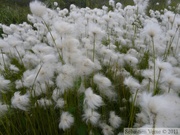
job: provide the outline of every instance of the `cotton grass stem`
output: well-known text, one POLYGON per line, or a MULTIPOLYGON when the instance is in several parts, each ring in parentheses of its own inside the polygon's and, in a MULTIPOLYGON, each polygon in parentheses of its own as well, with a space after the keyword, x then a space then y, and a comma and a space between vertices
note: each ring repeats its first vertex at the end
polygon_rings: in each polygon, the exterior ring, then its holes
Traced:
POLYGON ((139 89, 137 89, 135 95, 134 99, 133 100, 131 105, 130 116, 128 127, 132 127, 133 125, 135 114, 135 108, 136 100, 139 89))
MULTIPOLYGON (((65 63, 63 59, 63 57, 60 53, 58 49, 57 45, 54 38, 50 29, 46 22, 45 22, 43 18, 42 17, 43 22, 48 30, 53 41, 55 47, 59 56, 59 58, 63 65, 65 63)), ((62 50, 61 49, 61 51, 62 51, 62 50)))
POLYGON ((156 68, 155 70, 156 66, 155 59, 156 59, 155 52, 155 48, 154 39, 152 35, 151 38, 153 50, 153 66, 154 64, 153 69, 153 78, 154 76, 153 84, 154 94, 157 93, 156 90, 156 68))
POLYGON ((24 64, 22 60, 22 58, 19 52, 16 47, 17 46, 14 47, 17 53, 22 64, 23 66, 24 64))
POLYGON ((95 41, 96 33, 93 33, 93 37, 94 35, 93 40, 93 63, 95 59, 95 50, 96 42, 95 41))
POLYGON ((157 92, 153 94, 155 95, 159 93, 158 89, 158 85, 160 77, 161 71, 163 70, 159 69, 158 77, 156 83, 155 87, 156 91, 157 92))
POLYGON ((33 90, 36 80, 39 74, 42 67, 42 65, 41 65, 34 79, 32 86, 32 90, 33 90))
POLYGON ((153 134, 151 135, 155 135, 155 131, 154 130, 155 130, 156 118, 156 114, 152 113, 154 114, 153 120, 153 134))
POLYGON ((4 58, 2 49, 1 48, 2 60, 3 58, 4 69, 6 69, 7 68, 5 63, 5 59, 4 58))
POLYGON ((170 38, 169 44, 167 48, 167 52, 165 49, 165 61, 170 53, 172 44, 175 38, 177 32, 179 28, 180 27, 178 27, 175 32, 174 36, 170 38))
POLYGON ((150 86, 151 80, 149 77, 148 82, 149 82, 148 85, 148 92, 150 92, 150 88, 151 84, 150 86))
MULTIPOLYGON (((7 135, 11 135, 12 131, 11 133, 10 130, 8 127, 10 126, 6 126, 4 123, 4 120, 3 122, 1 121, 0 121, 5 130, 5 131, 7 135)), ((8 118, 5 116, 4 115, 6 123, 10 123, 8 118)), ((4 135, 4 134, 3 133, 3 135, 4 135)))
POLYGON ((173 20, 171 24, 171 28, 172 30, 175 20, 177 14, 175 14, 173 18, 173 20))
MULTIPOLYGON (((88 123, 88 135, 91 135, 92 126, 91 123, 88 123)), ((92 113, 93 113, 93 112, 92 111, 92 113)))
POLYGON ((35 135, 36 135, 36 132, 33 125, 32 120, 29 116, 27 112, 25 112, 26 117, 30 124, 30 126, 33 128, 31 128, 34 134, 35 135))
MULTIPOLYGON (((175 54, 176 54, 178 49, 180 37, 180 30, 178 36, 178 37, 175 49, 174 52, 175 50, 175 54)), ((180 27, 180 26, 178 26, 178 30, 180 27)))
POLYGON ((171 85, 169 83, 168 89, 168 93, 170 93, 171 85))

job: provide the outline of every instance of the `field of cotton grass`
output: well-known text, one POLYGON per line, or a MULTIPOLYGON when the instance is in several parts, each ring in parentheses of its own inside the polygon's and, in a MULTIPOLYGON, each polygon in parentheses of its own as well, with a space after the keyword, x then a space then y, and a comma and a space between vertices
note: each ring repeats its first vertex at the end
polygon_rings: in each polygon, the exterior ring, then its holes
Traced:
POLYGON ((36 1, 30 3, 30 9, 32 13, 27 16, 29 22, 25 22, 21 24, 12 24, 8 26, 4 24, 0 24, 3 31, 0 42, 0 135, 55 135, 59 134, 70 135, 74 134, 79 135, 119 135, 123 134, 123 129, 129 127, 147 128, 166 127, 180 128, 180 39, 180 14, 178 14, 180 7, 176 6, 176 13, 166 9, 162 11, 157 11, 149 10, 150 16, 146 15, 145 11, 148 5, 148 1, 134 0, 134 6, 128 6, 124 7, 119 3, 109 0, 109 7, 103 5, 102 9, 79 8, 74 5, 70 5, 70 10, 66 9, 60 9, 55 1, 53 9, 48 8, 43 3, 36 1))

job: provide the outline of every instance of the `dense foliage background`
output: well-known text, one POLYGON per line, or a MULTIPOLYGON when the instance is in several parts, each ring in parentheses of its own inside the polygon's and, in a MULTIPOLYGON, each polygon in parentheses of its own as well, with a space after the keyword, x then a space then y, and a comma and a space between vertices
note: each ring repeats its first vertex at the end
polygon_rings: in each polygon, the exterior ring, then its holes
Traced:
MULTIPOLYGON (((4 3, 0 5, 0 23, 10 24, 13 23, 20 23, 27 20, 26 19, 27 13, 29 13, 29 8, 28 6, 30 1, 33 1, 31 0, 0 0, 0 3, 4 3)), ((108 0, 69 0, 40 0, 46 3, 47 5, 52 6, 55 1, 59 4, 61 8, 70 8, 68 7, 72 4, 74 4, 80 7, 84 7, 97 8, 95 7, 101 8, 103 4, 104 5, 108 5, 108 0)), ((155 9, 159 10, 168 7, 167 1, 165 0, 150 0, 149 5, 149 9, 155 9), (159 3, 159 5, 156 4, 159 3)), ((124 6, 127 5, 131 5, 133 4, 133 0, 115 0, 115 2, 119 2, 123 4, 124 6)), ((172 0, 170 6, 172 7, 176 5, 180 2, 179 0, 172 0)))

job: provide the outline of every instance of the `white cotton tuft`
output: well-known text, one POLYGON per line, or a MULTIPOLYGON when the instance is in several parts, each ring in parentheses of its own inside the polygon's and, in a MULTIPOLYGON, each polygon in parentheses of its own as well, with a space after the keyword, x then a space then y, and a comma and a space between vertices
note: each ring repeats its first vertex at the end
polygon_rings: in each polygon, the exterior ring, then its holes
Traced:
POLYGON ((157 58, 155 62, 156 62, 156 66, 157 66, 159 70, 166 70, 167 71, 172 70, 172 65, 170 63, 162 61, 160 58, 157 58))
POLYGON ((136 90, 140 88, 141 85, 139 84, 138 80, 137 80, 134 78, 130 76, 130 77, 125 78, 124 83, 124 84, 132 90, 136 90))
POLYGON ((25 111, 27 111, 29 106, 30 101, 29 96, 28 94, 22 95, 21 96, 19 91, 17 92, 15 92, 13 97, 11 99, 11 103, 13 108, 15 108, 25 111))
POLYGON ((8 87, 10 83, 10 81, 5 79, 3 76, 0 76, 0 90, 1 92, 5 92, 5 91, 8 87))
POLYGON ((30 3, 30 10, 32 13, 33 14, 39 17, 41 17, 45 14, 46 10, 46 6, 42 3, 39 1, 34 1, 30 3))
POLYGON ((121 118, 120 117, 116 115, 114 111, 111 111, 110 114, 109 122, 112 127, 114 128, 118 128, 122 122, 121 118))
POLYGON ((8 111, 8 108, 9 106, 5 104, 2 104, 0 101, 0 117, 8 111))
POLYGON ((94 74, 93 80, 95 84, 97 84, 100 89, 106 89, 112 85, 111 81, 106 77, 101 74, 96 74, 95 76, 94 74))
POLYGON ((149 21, 146 21, 145 26, 143 30, 143 33, 148 36, 152 38, 154 38, 154 37, 159 35, 161 32, 161 28, 159 24, 158 23, 151 20, 147 20, 149 21))
POLYGON ((42 98, 38 100, 37 101, 35 105, 38 106, 46 108, 47 107, 52 105, 52 101, 50 99, 42 98))
POLYGON ((109 0, 109 5, 113 7, 115 6, 115 1, 113 0, 109 0))
POLYGON ((61 21, 56 21, 58 22, 55 22, 53 26, 54 26, 55 30, 59 33, 62 38, 64 36, 62 35, 70 34, 73 30, 72 24, 71 26, 69 23, 61 21))
POLYGON ((100 114, 92 109, 88 108, 89 109, 86 109, 83 115, 83 120, 86 121, 87 124, 89 122, 93 125, 99 124, 98 123, 100 117, 100 114))
POLYGON ((110 126, 104 123, 101 123, 100 126, 102 129, 102 131, 103 135, 114 135, 113 128, 110 126))
POLYGON ((131 65, 133 66, 137 64, 138 63, 138 59, 136 57, 129 54, 126 54, 124 57, 125 62, 126 62, 131 65))
POLYGON ((70 128, 73 124, 74 123, 74 119, 72 115, 70 113, 66 112, 62 112, 59 125, 59 128, 64 130, 65 132, 65 130, 70 128))
POLYGON ((55 108, 63 108, 65 103, 65 101, 61 98, 59 98, 56 102, 55 108))
POLYGON ((180 127, 179 118, 180 120, 180 100, 178 96, 174 94, 168 94, 168 93, 161 95, 152 96, 152 94, 144 93, 141 95, 139 95, 138 102, 140 106, 141 110, 141 113, 137 115, 137 118, 140 125, 144 124, 148 124, 153 125, 153 123, 154 123, 156 127, 180 127), (171 109, 168 108, 171 107, 171 109))
POLYGON ((85 58, 84 57, 80 58, 78 61, 77 59, 77 63, 76 67, 78 70, 78 74, 81 76, 88 75, 92 73, 92 72, 96 70, 96 66, 94 62, 88 58, 85 58))
POLYGON ((104 75, 100 74, 95 74, 97 75, 94 75, 93 79, 94 83, 98 86, 99 90, 100 93, 106 96, 110 99, 113 99, 116 95, 116 94, 113 89, 111 81, 106 77, 104 75))
POLYGON ((86 89, 85 93, 85 97, 84 102, 88 107, 92 109, 96 109, 101 106, 103 105, 103 101, 101 97, 98 95, 94 94, 91 88, 87 88, 89 89, 86 89))
POLYGON ((74 67, 68 64, 66 64, 64 65, 59 67, 59 69, 57 69, 59 73, 56 79, 56 85, 57 85, 59 89, 64 90, 68 89, 69 88, 73 87, 75 76, 76 76, 75 69, 74 67))

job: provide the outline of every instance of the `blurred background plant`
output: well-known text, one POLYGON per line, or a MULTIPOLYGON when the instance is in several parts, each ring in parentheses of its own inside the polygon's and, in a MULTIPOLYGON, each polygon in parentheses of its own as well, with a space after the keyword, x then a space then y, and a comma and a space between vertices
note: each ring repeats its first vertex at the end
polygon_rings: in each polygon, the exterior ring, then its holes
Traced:
MULTIPOLYGON (((0 23, 2 23, 8 25, 14 23, 18 24, 23 22, 26 21, 27 21, 27 15, 30 11, 29 10, 29 2, 33 0, 0 0, 0 3, 4 3, 2 4, 0 4, 0 23)), ((99 1, 93 0, 41 0, 41 1, 46 3, 48 6, 52 6, 54 2, 58 2, 59 6, 62 8, 70 8, 68 7, 72 4, 78 5, 76 6, 82 7, 99 8, 103 6, 101 5, 105 5, 108 6, 108 0, 97 0, 99 1)), ((150 0, 149 5, 149 9, 158 10, 160 10, 166 8, 172 8, 171 10, 175 9, 176 5, 179 3, 178 0, 171 0, 173 1, 167 0, 169 1, 161 0, 150 0)), ((125 6, 128 5, 133 5, 133 0, 116 0, 116 2, 118 2, 123 3, 121 4, 125 6)))

